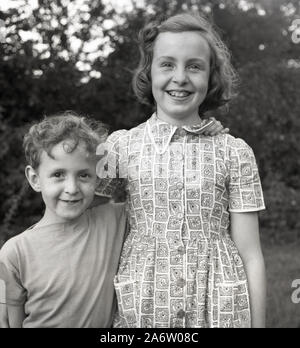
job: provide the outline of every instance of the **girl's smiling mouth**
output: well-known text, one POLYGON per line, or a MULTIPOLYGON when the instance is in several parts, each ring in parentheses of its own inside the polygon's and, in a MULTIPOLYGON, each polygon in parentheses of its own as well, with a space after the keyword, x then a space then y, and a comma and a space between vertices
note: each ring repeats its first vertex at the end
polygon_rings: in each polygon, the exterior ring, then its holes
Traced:
POLYGON ((175 98, 183 99, 189 97, 192 93, 192 92, 185 90, 167 90, 166 93, 172 97, 175 98))

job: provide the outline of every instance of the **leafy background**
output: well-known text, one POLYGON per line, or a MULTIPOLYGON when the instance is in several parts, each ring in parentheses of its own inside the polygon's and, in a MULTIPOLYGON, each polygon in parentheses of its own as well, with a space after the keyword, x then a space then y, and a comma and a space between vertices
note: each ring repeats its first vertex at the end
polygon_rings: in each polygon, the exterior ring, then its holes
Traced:
POLYGON ((299 28, 293 21, 300 17, 300 2, 296 0, 227 1, 223 0, 173 0, 169 1, 153 0, 136 1, 132 0, 115 1, 93 0, 62 1, 39 0, 31 7, 23 1, 16 7, 7 8, 0 11, 0 171, 0 246, 9 238, 21 232, 40 218, 43 212, 43 207, 40 197, 29 190, 23 174, 25 163, 21 144, 23 135, 30 123, 54 112, 71 109, 106 122, 112 131, 122 128, 128 129, 145 120, 152 113, 148 107, 138 104, 131 88, 132 74, 137 65, 139 55, 136 40, 138 31, 149 19, 189 9, 205 11, 215 22, 221 30, 221 35, 231 50, 234 64, 239 73, 241 81, 238 97, 232 102, 228 110, 219 110, 211 113, 230 129, 232 134, 245 139, 255 152, 260 171, 267 208, 260 216, 262 241, 266 261, 268 280, 268 312, 267 321, 269 327, 300 327, 300 304, 291 303, 292 280, 300 277, 300 223, 299 219, 300 187, 300 97, 300 43, 293 42, 292 37, 300 38, 299 28), (79 6, 74 10, 71 5, 78 2, 79 6))

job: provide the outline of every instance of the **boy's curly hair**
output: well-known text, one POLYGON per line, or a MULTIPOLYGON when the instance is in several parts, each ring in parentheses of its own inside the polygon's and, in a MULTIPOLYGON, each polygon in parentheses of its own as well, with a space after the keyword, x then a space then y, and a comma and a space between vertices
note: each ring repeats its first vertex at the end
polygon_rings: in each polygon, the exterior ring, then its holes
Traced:
POLYGON ((210 72, 208 91, 205 99, 198 109, 200 114, 206 111, 215 109, 227 103, 235 94, 235 87, 238 80, 237 75, 230 61, 230 54, 228 49, 211 23, 204 17, 194 13, 189 12, 176 15, 162 21, 157 22, 155 21, 151 22, 142 29, 139 34, 140 60, 139 65, 133 77, 133 89, 139 101, 146 104, 154 106, 155 102, 152 94, 151 77, 151 67, 153 56, 153 50, 156 39, 160 33, 168 32, 177 33, 189 31, 194 31, 199 32, 208 43, 211 51, 210 72))
POLYGON ((47 116, 41 121, 33 125, 25 135, 23 141, 23 146, 27 162, 35 169, 37 169, 40 163, 40 157, 43 150, 51 157, 51 151, 54 146, 64 140, 68 140, 68 144, 64 148, 66 152, 71 152, 75 150, 79 143, 84 143, 86 152, 90 156, 95 156, 96 152, 96 147, 102 142, 106 140, 108 133, 108 127, 101 122, 81 116, 72 111, 66 111, 61 113, 47 116))

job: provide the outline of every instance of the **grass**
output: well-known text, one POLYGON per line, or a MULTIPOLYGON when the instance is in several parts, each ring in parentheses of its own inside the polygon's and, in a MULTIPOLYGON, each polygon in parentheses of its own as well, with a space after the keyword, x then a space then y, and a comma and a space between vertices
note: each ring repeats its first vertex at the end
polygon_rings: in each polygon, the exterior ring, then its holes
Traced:
POLYGON ((300 328, 300 303, 294 304, 291 299, 291 296, 294 290, 291 286, 293 279, 300 279, 300 243, 287 244, 283 245, 269 245, 266 241, 262 243, 266 266, 268 287, 267 296, 267 327, 272 328, 300 328))

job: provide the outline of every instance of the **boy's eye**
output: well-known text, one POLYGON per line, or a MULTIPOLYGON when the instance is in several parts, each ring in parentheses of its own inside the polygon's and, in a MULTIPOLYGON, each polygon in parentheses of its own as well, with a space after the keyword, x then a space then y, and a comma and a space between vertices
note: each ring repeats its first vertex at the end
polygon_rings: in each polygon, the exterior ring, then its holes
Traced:
POLYGON ((80 178, 85 179, 89 178, 91 176, 87 173, 82 173, 81 175, 80 173, 80 178))
POLYGON ((63 173, 61 172, 56 172, 52 175, 56 178, 61 178, 63 175, 63 173))

